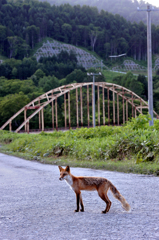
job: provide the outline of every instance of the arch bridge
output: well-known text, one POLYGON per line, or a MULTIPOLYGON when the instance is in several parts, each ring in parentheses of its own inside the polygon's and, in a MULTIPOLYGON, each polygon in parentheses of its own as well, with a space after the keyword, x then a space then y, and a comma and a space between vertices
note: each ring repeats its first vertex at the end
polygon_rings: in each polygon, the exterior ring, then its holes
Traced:
MULTIPOLYGON (((25 132, 29 132, 29 123, 32 118, 37 114, 39 114, 39 130, 45 131, 44 124, 44 108, 50 103, 52 110, 52 130, 58 130, 58 115, 57 100, 60 96, 64 95, 64 116, 65 128, 71 127, 71 121, 70 92, 75 89, 76 93, 76 100, 75 104, 76 108, 76 127, 79 128, 79 119, 82 127, 83 125, 83 105, 82 88, 86 88, 87 100, 87 124, 90 128, 90 105, 92 105, 94 96, 93 95, 93 82, 88 82, 86 83, 75 83, 62 86, 51 90, 43 94, 32 101, 26 105, 9 119, 0 129, 3 130, 9 125, 9 130, 12 131, 12 122, 19 114, 24 113, 24 121, 18 127, 14 132, 19 132, 24 126, 25 132), (27 116, 27 110, 35 110, 28 118, 27 116), (80 89, 80 94, 78 90, 78 89, 80 89), (65 101, 67 97, 68 101, 65 101), (67 114, 68 116, 68 122, 67 119, 67 114)), ((112 111, 113 125, 119 125, 119 101, 122 102, 122 123, 124 124, 129 119, 128 112, 128 104, 131 105, 132 110, 131 117, 135 117, 139 114, 143 114, 143 109, 148 109, 148 103, 136 94, 133 92, 119 85, 105 82, 95 82, 97 97, 97 106, 98 122, 98 126, 106 124, 106 111, 107 113, 107 120, 108 126, 110 123, 110 94, 112 99, 112 111), (101 113, 103 117, 102 124, 100 117, 101 113), (105 106, 105 100, 107 100, 107 106, 105 106), (102 110, 101 112, 100 104, 102 104, 102 110)), ((159 117, 158 115, 154 110, 154 114, 158 119, 159 117)), ((92 117, 93 115, 93 106, 92 108, 92 117)))

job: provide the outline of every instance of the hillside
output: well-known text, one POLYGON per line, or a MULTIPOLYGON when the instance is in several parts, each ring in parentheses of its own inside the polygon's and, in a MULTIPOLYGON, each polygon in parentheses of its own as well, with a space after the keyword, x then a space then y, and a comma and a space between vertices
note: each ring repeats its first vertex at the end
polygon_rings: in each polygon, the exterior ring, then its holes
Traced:
POLYGON ((93 55, 93 54, 88 52, 88 51, 83 50, 72 45, 61 43, 55 40, 49 41, 47 39, 47 42, 44 42, 42 46, 42 47, 39 48, 34 55, 36 57, 37 61, 42 57, 49 57, 56 56, 62 52, 60 51, 65 51, 69 53, 69 55, 72 51, 76 56, 78 65, 83 67, 86 69, 88 69, 92 67, 104 67, 104 65, 101 60, 93 55))
MULTIPOLYGON (((140 71, 145 72, 147 71, 147 67, 140 64, 135 61, 135 63, 132 58, 125 57, 119 61, 115 60, 116 61, 111 62, 111 67, 109 67, 103 64, 103 60, 100 59, 98 55, 94 56, 93 52, 89 52, 84 50, 80 48, 69 44, 65 44, 60 42, 53 39, 46 39, 40 48, 38 48, 34 55, 36 57, 37 61, 39 61, 41 57, 49 57, 56 56, 62 52, 63 51, 65 51, 69 53, 67 54, 74 53, 77 59, 77 62, 78 66, 82 66, 83 68, 88 69, 93 67, 94 68, 100 67, 115 71, 140 71)), ((157 56, 153 65, 153 70, 156 71, 159 69, 159 59, 157 56)))
MULTIPOLYGON (((72 5, 79 5, 81 6, 86 5, 94 7, 96 7, 100 10, 104 10, 114 14, 118 14, 122 16, 129 21, 133 22, 137 22, 139 23, 141 21, 145 23, 146 25, 147 21, 147 16, 146 12, 137 12, 137 7, 142 8, 140 9, 145 9, 148 7, 147 6, 146 2, 142 0, 141 1, 133 0, 135 1, 129 0, 104 0, 91 0, 93 1, 85 0, 47 0, 51 5, 55 4, 56 5, 66 4, 68 3, 72 5)), ((159 25, 159 15, 157 12, 153 12, 152 17, 152 23, 156 25, 159 25)))

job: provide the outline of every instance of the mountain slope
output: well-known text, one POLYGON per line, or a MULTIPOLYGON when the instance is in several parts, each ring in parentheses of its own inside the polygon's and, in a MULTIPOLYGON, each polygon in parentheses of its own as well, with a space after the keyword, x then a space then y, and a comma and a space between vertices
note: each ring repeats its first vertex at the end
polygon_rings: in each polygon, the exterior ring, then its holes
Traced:
POLYGON ((49 41, 50 40, 46 40, 48 41, 43 43, 42 47, 40 47, 34 55, 36 57, 37 61, 42 57, 47 57, 55 55, 56 56, 62 51, 67 51, 68 53, 73 52, 76 54, 76 59, 77 57, 78 64, 86 69, 88 69, 92 67, 98 67, 102 65, 103 66, 104 66, 101 60, 100 60, 92 54, 87 51, 83 50, 72 45, 68 44, 61 43, 55 40, 49 41))
MULTIPOLYGON (((132 22, 139 22, 141 21, 145 23, 147 22, 147 16, 146 12, 139 12, 137 11, 137 7, 142 8, 140 9, 145 9, 147 8, 147 4, 142 0, 139 2, 136 0, 132 1, 132 0, 107 0, 91 0, 93 1, 85 0, 75 0, 77 1, 71 0, 46 0, 51 4, 59 5, 68 3, 72 5, 81 5, 81 6, 85 5, 94 6, 98 8, 100 10, 104 10, 114 14, 118 14, 122 16, 128 20, 132 22)), ((152 17, 152 23, 156 24, 154 25, 159 25, 159 13, 157 12, 153 12, 152 17)))

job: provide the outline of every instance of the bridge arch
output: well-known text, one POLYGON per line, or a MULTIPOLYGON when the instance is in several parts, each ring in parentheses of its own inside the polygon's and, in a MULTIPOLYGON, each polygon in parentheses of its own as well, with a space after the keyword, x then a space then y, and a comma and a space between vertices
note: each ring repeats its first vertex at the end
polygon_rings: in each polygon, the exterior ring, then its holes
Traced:
MULTIPOLYGON (((70 112, 71 112, 70 105, 70 93, 72 90, 76 90, 76 119, 77 127, 79 127, 79 115, 78 92, 78 88, 80 88, 80 114, 81 126, 83 126, 83 108, 82 91, 82 87, 87 87, 87 112, 88 128, 90 125, 90 119, 89 104, 93 101, 93 82, 89 82, 85 83, 74 83, 58 87, 47 92, 38 97, 26 105, 9 119, 0 129, 3 130, 9 124, 9 130, 12 131, 12 121, 20 114, 24 111, 24 120, 22 124, 14 132, 19 132, 24 126, 25 131, 29 132, 29 121, 37 114, 39 114, 39 129, 44 130, 44 109, 48 104, 52 104, 52 124, 53 130, 56 124, 56 130, 58 130, 58 118, 57 101, 58 97, 64 95, 64 101, 65 123, 65 128, 67 128, 67 119, 66 114, 67 116, 66 103, 66 94, 68 94, 68 114, 69 118, 68 123, 70 129, 71 125, 71 121, 70 112), (89 96, 89 86, 92 86, 92 101, 90 101, 89 96), (27 110, 31 109, 35 111, 27 118, 27 110), (53 106, 55 101, 55 107, 53 106)), ((132 108, 132 116, 136 117, 138 113, 142 114, 142 109, 148 109, 148 103, 136 94, 128 89, 116 84, 105 82, 95 82, 95 86, 97 87, 97 97, 98 119, 98 125, 100 125, 100 93, 99 89, 102 88, 103 120, 103 125, 105 125, 105 100, 107 100, 107 104, 108 126, 110 122, 110 97, 109 93, 112 92, 113 112, 113 125, 119 125, 119 97, 123 98, 122 99, 122 105, 123 123, 128 120, 128 104, 130 104, 132 108), (107 99, 105 99, 105 89, 107 92, 107 99)), ((153 111, 156 118, 159 118, 158 114, 154 111, 153 111)))

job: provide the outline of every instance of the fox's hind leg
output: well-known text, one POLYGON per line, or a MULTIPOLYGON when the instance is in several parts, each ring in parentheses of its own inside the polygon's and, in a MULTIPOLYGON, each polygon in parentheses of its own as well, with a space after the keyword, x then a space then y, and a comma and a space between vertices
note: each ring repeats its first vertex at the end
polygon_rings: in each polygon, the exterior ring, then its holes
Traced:
POLYGON ((103 213, 107 213, 110 209, 111 205, 111 201, 109 199, 107 195, 107 193, 103 193, 103 191, 98 190, 99 197, 104 201, 105 201, 106 205, 106 209, 103 211, 101 212, 103 213))
POLYGON ((83 212, 84 212, 84 207, 82 198, 82 194, 80 192, 80 203, 81 207, 80 211, 83 212))

